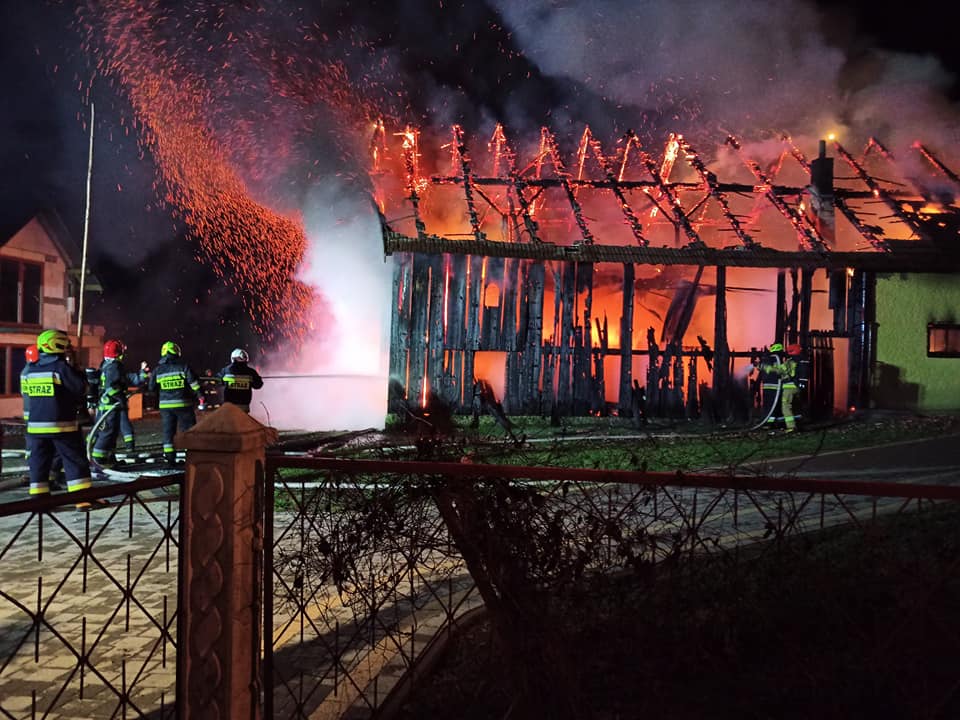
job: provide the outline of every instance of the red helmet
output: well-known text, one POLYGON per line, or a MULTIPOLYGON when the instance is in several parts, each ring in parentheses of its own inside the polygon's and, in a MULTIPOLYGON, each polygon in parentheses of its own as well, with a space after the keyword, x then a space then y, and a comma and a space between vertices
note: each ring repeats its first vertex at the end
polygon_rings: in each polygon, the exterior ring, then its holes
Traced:
POLYGON ((797 344, 789 344, 786 349, 788 355, 794 356, 802 354, 802 349, 801 345, 797 344))
POLYGON ((119 359, 124 354, 125 348, 124 344, 117 340, 107 340, 103 347, 103 354, 105 358, 119 359))
POLYGON ((39 358, 39 351, 36 345, 29 345, 25 350, 25 354, 27 362, 37 362, 39 358))

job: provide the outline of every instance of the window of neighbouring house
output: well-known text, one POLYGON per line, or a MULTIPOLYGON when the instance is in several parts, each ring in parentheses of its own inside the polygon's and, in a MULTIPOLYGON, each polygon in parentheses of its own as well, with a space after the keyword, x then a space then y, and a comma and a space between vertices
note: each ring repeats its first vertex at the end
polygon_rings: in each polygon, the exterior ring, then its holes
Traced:
POLYGON ((960 357, 960 324, 954 323, 928 323, 928 357, 960 357))
POLYGON ((0 322, 18 324, 39 325, 41 321, 42 287, 42 265, 11 258, 1 258, 0 263, 0 322))
POLYGON ((26 363, 25 352, 26 348, 21 346, 0 346, 0 395, 15 395, 20 394, 20 374, 26 363))

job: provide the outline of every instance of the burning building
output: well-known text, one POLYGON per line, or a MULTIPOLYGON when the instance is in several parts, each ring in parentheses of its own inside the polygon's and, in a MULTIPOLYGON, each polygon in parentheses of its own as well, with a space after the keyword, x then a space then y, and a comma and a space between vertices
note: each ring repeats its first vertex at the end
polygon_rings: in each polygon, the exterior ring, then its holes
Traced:
POLYGON ((932 149, 917 143, 901 158, 873 137, 858 156, 833 139, 821 140, 812 158, 787 135, 765 145, 765 162, 756 161, 751 147, 730 136, 709 162, 682 135, 672 134, 655 154, 630 131, 608 152, 587 128, 567 154, 546 127, 525 155, 515 151, 501 125, 496 127, 483 155, 475 159, 459 126, 430 153, 412 128, 392 135, 378 122, 371 146, 384 249, 393 262, 390 410, 405 403, 425 406, 432 395, 462 412, 471 408, 476 387, 493 387, 508 414, 633 414, 642 393, 650 416, 730 418, 748 401, 750 360, 772 342, 800 343, 811 366, 806 406, 821 417, 840 409, 890 405, 924 409, 960 407, 960 383, 955 363, 942 358, 960 356, 960 217, 958 176, 932 149))

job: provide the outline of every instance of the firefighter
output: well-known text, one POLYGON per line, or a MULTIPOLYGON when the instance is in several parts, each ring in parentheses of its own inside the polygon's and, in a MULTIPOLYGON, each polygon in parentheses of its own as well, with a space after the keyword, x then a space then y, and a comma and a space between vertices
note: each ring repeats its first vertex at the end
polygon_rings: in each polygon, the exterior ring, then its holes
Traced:
POLYGON ((116 459, 114 453, 118 434, 122 432, 125 448, 133 449, 134 439, 132 425, 129 418, 127 400, 129 387, 140 387, 147 379, 143 369, 145 364, 141 364, 141 372, 128 372, 123 363, 123 357, 126 347, 120 340, 112 339, 105 342, 103 348, 103 360, 99 369, 99 395, 97 407, 97 416, 102 419, 100 430, 91 454, 94 467, 105 469, 113 466, 116 459))
POLYGON ((237 348, 232 351, 230 358, 230 364, 223 368, 216 376, 219 382, 224 385, 224 402, 235 404, 249 414, 252 395, 252 390, 263 388, 263 381, 257 370, 249 366, 249 356, 246 350, 237 348))
MULTIPOLYGON (((766 403, 768 388, 772 386, 774 390, 774 398, 778 384, 780 397, 779 407, 787 432, 793 432, 796 428, 796 420, 794 415, 793 404, 797 391, 796 377, 797 367, 796 361, 784 352, 784 347, 780 342, 770 345, 768 356, 760 366, 761 379, 766 403)), ((770 425, 782 418, 774 417, 776 412, 772 411, 766 422, 770 425)))
POLYGON ((49 475, 55 454, 62 459, 68 491, 78 491, 91 486, 90 468, 85 453, 77 411, 85 396, 85 379, 83 373, 73 366, 71 341, 63 330, 47 329, 37 337, 38 360, 27 366, 25 381, 29 402, 27 428, 30 446, 29 466, 31 495, 42 495, 50 492, 49 475))
POLYGON ((199 379, 192 369, 184 362, 180 346, 176 342, 168 341, 162 345, 160 359, 156 367, 150 374, 147 389, 158 394, 158 407, 162 421, 163 439, 163 454, 168 463, 175 463, 176 457, 173 440, 177 430, 186 431, 196 424, 195 406, 200 388, 199 379))
MULTIPOLYGON (((25 424, 29 421, 29 396, 27 388, 28 380, 27 376, 31 365, 39 360, 39 350, 35 344, 25 348, 25 355, 26 363, 21 373, 20 381, 23 404, 23 416, 25 424)), ((65 489, 66 485, 63 479, 63 465, 60 457, 57 453, 53 459, 48 478, 48 484, 51 489, 65 489)), ((31 436, 27 433, 25 437, 25 458, 29 461, 31 445, 31 436)))
MULTIPOLYGON (((31 366, 39 360, 39 351, 36 345, 30 345, 25 350, 25 358, 26 362, 20 376, 20 383, 23 406, 23 417, 25 424, 29 419, 29 395, 27 387, 28 381, 28 373, 31 366)), ((29 455, 29 447, 27 447, 27 452, 29 455)))

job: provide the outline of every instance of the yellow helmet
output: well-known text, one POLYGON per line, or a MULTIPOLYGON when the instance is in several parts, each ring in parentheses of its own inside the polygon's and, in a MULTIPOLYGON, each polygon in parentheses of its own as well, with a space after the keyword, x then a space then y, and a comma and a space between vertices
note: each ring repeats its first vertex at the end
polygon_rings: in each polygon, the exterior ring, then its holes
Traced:
POLYGON ((71 341, 64 331, 56 329, 49 329, 43 331, 37 338, 37 346, 40 352, 51 354, 62 354, 71 348, 71 341))
POLYGON ((172 341, 167 341, 162 345, 161 352, 161 356, 173 355, 178 356, 182 355, 180 346, 176 343, 172 341))
POLYGON ((770 352, 781 352, 783 351, 783 347, 782 343, 777 342, 779 343, 775 343, 771 344, 769 348, 770 352))

